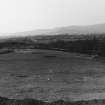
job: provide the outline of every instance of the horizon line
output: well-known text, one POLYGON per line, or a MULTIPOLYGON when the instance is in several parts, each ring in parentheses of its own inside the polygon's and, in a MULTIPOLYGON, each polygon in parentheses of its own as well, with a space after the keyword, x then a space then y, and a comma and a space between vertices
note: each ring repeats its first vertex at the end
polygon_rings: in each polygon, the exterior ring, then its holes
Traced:
POLYGON ((89 26, 100 25, 105 24, 105 22, 103 23, 87 24, 85 26, 84 24, 78 25, 70 25, 58 26, 47 28, 39 28, 28 30, 21 31, 11 32, 0 32, 0 34, 13 34, 27 32, 33 31, 37 31, 40 30, 38 31, 45 30, 51 30, 59 28, 70 27, 84 27, 89 26))

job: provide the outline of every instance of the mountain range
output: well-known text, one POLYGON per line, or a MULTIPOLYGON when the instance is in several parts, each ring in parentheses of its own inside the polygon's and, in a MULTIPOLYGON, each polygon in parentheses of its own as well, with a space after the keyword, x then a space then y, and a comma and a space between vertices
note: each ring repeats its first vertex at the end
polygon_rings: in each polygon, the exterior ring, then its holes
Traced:
POLYGON ((65 35, 64 34, 72 35, 75 34, 73 35, 88 34, 101 34, 105 33, 105 23, 103 24, 98 24, 92 25, 82 26, 84 25, 80 26, 74 26, 60 27, 55 28, 51 29, 41 29, 29 31, 22 32, 12 33, 5 34, 2 36, 32 36, 36 35, 34 36, 39 35, 63 35, 61 34, 65 35))

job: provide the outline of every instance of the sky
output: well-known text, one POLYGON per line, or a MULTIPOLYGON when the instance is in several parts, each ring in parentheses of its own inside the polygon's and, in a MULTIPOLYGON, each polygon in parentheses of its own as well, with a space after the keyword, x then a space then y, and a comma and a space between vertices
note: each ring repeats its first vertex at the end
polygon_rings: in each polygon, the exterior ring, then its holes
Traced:
POLYGON ((50 28, 66 26, 77 25, 87 25, 94 24, 105 23, 105 0, 0 0, 0 33, 9 33, 20 32, 38 29, 46 29, 50 28))

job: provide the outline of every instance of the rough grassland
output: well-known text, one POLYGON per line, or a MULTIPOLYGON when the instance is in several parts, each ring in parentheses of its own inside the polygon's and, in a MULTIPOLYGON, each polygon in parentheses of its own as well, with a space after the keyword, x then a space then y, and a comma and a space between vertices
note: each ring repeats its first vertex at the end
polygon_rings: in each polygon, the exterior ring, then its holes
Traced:
POLYGON ((55 101, 61 99, 68 101, 98 99, 104 99, 105 97, 105 63, 104 63, 91 59, 91 57, 79 56, 78 55, 64 52, 57 51, 39 50, 35 50, 34 53, 17 53, 1 54, 0 57, 0 96, 5 97, 7 97, 11 99, 15 99, 32 98, 50 102, 55 101))

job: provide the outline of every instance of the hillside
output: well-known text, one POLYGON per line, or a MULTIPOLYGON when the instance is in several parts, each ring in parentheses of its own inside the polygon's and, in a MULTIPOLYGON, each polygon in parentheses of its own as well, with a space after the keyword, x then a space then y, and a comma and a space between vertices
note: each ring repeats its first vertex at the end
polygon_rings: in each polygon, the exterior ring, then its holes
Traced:
POLYGON ((85 34, 83 35, 88 34, 101 34, 105 33, 105 23, 101 24, 87 25, 83 26, 83 25, 78 26, 74 25, 76 26, 71 26, 59 27, 47 29, 39 29, 28 31, 23 32, 9 33, 0 33, 1 36, 4 36, 1 38, 7 38, 17 36, 15 37, 24 36, 35 36, 40 35, 44 36, 48 35, 52 36, 53 35, 62 35, 66 34, 71 35, 76 35, 85 34))
POLYGON ((81 26, 73 26, 59 27, 51 29, 41 29, 29 31, 24 32, 10 33, 6 34, 9 35, 14 36, 12 35, 19 36, 25 36, 30 35, 28 36, 39 35, 52 35, 67 34, 72 35, 73 34, 77 35, 84 34, 100 34, 105 33, 105 24, 97 24, 93 25, 81 26))

